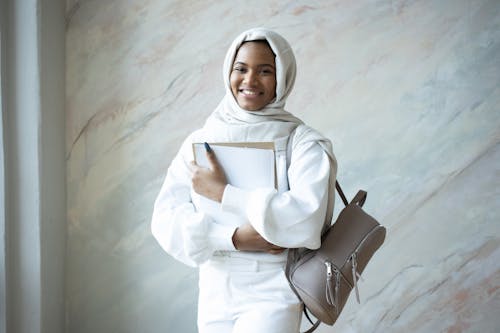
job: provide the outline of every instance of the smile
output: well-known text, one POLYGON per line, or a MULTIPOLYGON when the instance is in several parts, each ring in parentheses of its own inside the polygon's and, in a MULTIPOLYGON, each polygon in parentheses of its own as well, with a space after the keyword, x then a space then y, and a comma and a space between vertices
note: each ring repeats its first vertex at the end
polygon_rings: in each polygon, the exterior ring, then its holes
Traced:
POLYGON ((240 89, 239 92, 246 96, 254 96, 261 95, 262 93, 258 91, 250 89, 240 89))

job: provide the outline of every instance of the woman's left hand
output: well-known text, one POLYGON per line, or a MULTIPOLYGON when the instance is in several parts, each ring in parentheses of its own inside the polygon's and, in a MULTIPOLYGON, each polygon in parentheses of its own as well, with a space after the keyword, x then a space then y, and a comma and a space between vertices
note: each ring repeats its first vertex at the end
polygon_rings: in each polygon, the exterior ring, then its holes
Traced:
POLYGON ((207 153, 207 158, 211 168, 206 168, 198 166, 193 160, 191 163, 190 168, 192 172, 192 185, 195 192, 212 200, 219 202, 221 202, 225 188, 227 184, 227 180, 224 171, 218 162, 214 152, 210 149, 207 153))
POLYGON ((285 248, 275 245, 269 242, 262 237, 249 222, 237 228, 234 233, 232 239, 234 245, 236 249, 241 251, 262 252, 266 252, 272 254, 279 254, 283 252, 285 248))

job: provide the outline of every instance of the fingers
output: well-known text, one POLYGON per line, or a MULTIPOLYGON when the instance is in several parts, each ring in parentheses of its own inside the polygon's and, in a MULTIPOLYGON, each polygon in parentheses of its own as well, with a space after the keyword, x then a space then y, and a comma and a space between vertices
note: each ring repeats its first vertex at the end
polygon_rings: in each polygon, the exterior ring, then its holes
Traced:
POLYGON ((276 255, 279 254, 283 253, 286 249, 284 248, 280 248, 276 249, 272 249, 268 251, 266 251, 270 254, 276 255))
POLYGON ((189 169, 193 174, 199 167, 196 163, 195 161, 191 161, 188 165, 189 169))
POLYGON ((209 164, 209 168, 199 166, 195 161, 192 161, 187 165, 191 173, 191 181, 193 190, 197 193, 207 198, 221 203, 225 188, 227 184, 227 180, 224 172, 217 162, 214 155, 215 155, 208 145, 206 143, 207 151, 207 156, 209 164))
POLYGON ((214 152, 211 148, 208 143, 205 142, 204 145, 205 146, 207 159, 212 170, 220 170, 221 168, 216 156, 214 152))
POLYGON ((284 252, 287 249, 270 243, 271 247, 267 252, 271 254, 280 254, 284 252))

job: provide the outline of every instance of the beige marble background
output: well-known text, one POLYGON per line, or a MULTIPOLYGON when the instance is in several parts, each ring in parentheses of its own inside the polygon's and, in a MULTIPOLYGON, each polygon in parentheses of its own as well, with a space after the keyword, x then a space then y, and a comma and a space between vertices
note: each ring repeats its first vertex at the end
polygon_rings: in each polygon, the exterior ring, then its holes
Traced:
POLYGON ((294 48, 298 62, 297 83, 287 108, 332 139, 339 164, 339 179, 350 197, 361 187, 369 192, 366 208, 388 228, 387 241, 364 272, 365 281, 360 284, 361 306, 351 299, 334 328, 323 326, 317 332, 498 332, 500 328, 500 84, 500 2, 496 0, 461 0, 265 1, 67 0, 66 70, 68 231, 67 277, 67 332, 196 332, 197 272, 174 261, 160 249, 149 232, 152 206, 168 166, 184 137, 202 124, 223 95, 221 72, 223 57, 230 42, 240 32, 253 26, 271 27, 286 37, 294 48))

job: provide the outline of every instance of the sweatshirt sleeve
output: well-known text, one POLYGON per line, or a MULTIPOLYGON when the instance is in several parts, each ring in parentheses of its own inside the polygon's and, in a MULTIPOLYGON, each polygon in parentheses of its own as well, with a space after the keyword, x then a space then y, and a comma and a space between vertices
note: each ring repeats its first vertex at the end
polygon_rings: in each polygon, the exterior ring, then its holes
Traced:
POLYGON ((321 240, 321 233, 327 209, 330 170, 336 170, 336 166, 331 168, 329 158, 320 145, 314 142, 309 142, 294 148, 288 172, 288 179, 290 190, 280 193, 273 189, 266 189, 244 190, 230 185, 226 186, 222 201, 222 209, 238 214, 244 214, 259 234, 268 241, 276 245, 288 248, 306 247, 312 249, 320 248, 321 240))
POLYGON ((191 198, 191 173, 188 165, 192 159, 191 141, 189 137, 184 143, 180 151, 174 159, 168 169, 166 177, 154 205, 151 227, 153 235, 163 249, 176 259, 190 266, 196 266, 209 259, 215 250, 235 250, 232 240, 235 228, 221 225, 217 223, 209 216, 196 210, 191 198))

